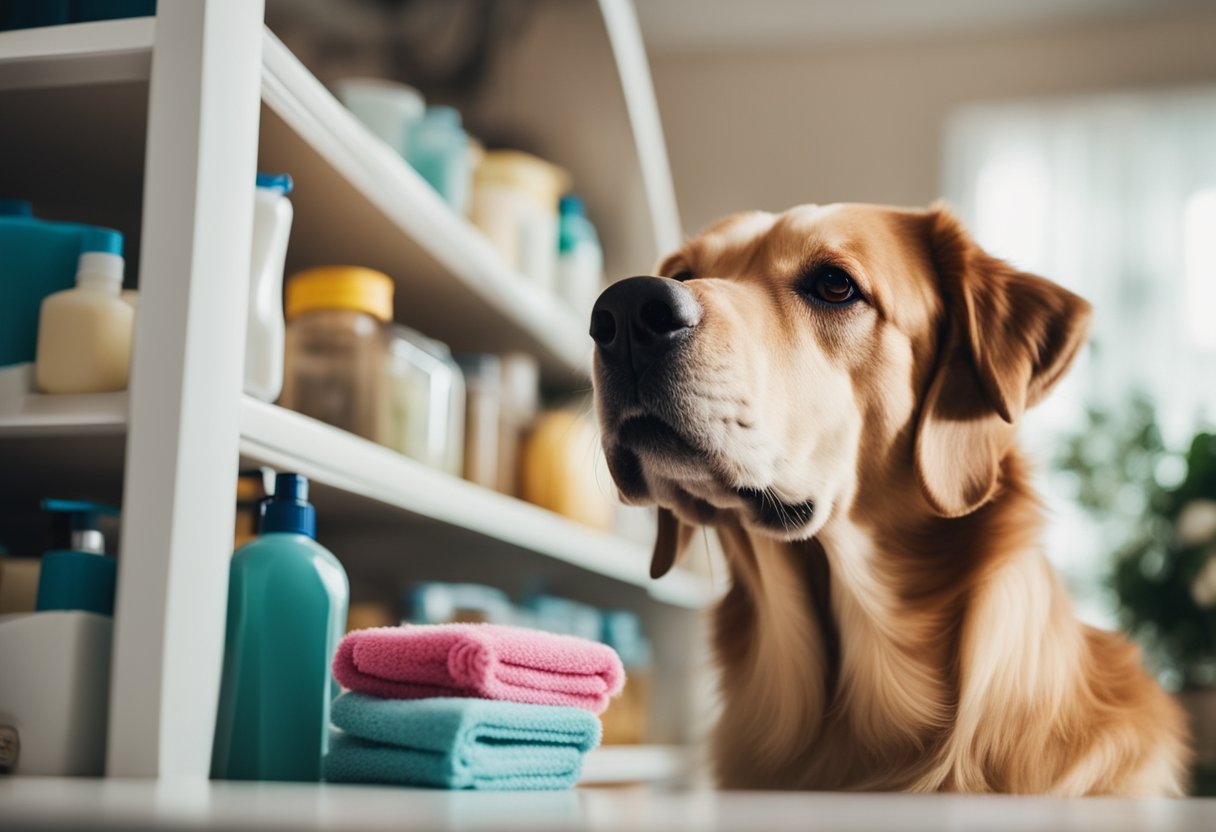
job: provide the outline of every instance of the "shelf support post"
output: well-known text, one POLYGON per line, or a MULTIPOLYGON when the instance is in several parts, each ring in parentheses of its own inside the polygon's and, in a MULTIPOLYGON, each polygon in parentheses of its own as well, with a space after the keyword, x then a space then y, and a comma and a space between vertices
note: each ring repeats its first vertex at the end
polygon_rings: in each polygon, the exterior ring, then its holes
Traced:
POLYGON ((151 67, 143 207, 139 313, 137 317, 123 503, 124 511, 112 667, 107 774, 114 777, 208 777, 223 648, 228 571, 232 540, 258 128, 263 36, 263 0, 160 0, 151 67))

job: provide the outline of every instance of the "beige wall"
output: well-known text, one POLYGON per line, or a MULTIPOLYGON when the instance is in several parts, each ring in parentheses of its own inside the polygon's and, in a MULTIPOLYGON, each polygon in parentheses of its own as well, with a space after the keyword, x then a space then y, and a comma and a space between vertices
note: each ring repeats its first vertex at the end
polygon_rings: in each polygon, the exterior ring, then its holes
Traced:
POLYGON ((940 148, 944 119, 956 105, 976 100, 1216 82, 1216 8, 1198 12, 1032 33, 832 48, 812 47, 802 52, 650 55, 683 224, 691 232, 721 214, 746 208, 781 209, 800 202, 866 201, 913 205, 926 203, 939 196, 940 148))

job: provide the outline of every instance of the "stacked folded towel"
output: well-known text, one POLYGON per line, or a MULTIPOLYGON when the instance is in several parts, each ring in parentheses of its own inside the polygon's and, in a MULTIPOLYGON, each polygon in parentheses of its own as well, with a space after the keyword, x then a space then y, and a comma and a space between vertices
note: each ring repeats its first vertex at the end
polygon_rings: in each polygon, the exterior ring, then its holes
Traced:
POLYGON ((334 661, 334 676, 348 690, 334 704, 331 718, 336 727, 324 768, 330 781, 393 783, 450 788, 497 789, 556 789, 572 787, 580 775, 583 756, 600 742, 600 725, 597 717, 624 685, 622 662, 610 647, 583 639, 506 626, 482 624, 409 625, 352 632, 341 642, 334 661))

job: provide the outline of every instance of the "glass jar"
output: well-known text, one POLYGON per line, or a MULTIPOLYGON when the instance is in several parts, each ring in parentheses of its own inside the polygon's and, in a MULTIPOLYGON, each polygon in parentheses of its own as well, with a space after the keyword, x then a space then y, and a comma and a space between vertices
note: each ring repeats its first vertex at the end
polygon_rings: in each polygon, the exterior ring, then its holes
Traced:
POLYGON ((284 387, 279 404, 369 439, 376 440, 379 425, 386 350, 385 323, 392 319, 393 281, 382 273, 361 267, 337 266, 311 269, 294 275, 287 284, 285 313, 287 321, 284 387))
POLYGON ((557 213, 559 197, 570 179, 564 170, 541 159, 519 151, 495 150, 485 153, 475 173, 469 218, 488 238, 509 265, 527 279, 549 290, 554 288, 558 241, 557 213))
POLYGON ((502 378, 501 363, 498 356, 478 353, 466 353, 457 357, 464 376, 466 391, 464 467, 464 479, 491 489, 499 488, 499 450, 502 401, 502 378))
POLYGON ((458 476, 462 473, 464 452, 465 392, 464 379, 447 346, 404 326, 396 325, 391 328, 385 372, 385 386, 379 442, 434 468, 458 476))
POLYGON ((526 432, 532 424, 539 411, 539 365, 535 357, 522 353, 509 353, 501 357, 501 389, 499 434, 498 491, 513 496, 519 496, 521 447, 526 432))

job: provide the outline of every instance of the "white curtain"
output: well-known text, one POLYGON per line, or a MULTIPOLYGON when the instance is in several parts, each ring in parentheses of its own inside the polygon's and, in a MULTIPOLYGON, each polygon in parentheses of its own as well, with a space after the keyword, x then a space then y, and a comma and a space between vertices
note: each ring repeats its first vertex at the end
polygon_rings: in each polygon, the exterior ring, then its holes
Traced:
POLYGON ((1085 617, 1107 624, 1112 605, 1099 589, 1110 553, 1099 549, 1091 520, 1083 516, 1059 481, 1043 469, 1063 435, 1081 428, 1087 403, 1116 408, 1126 403, 1133 389, 1145 392, 1152 399, 1167 444, 1182 448, 1196 429, 1216 420, 1216 88, 1192 88, 1045 100, 976 103, 956 111, 946 123, 942 189, 984 247, 1021 268, 1047 276, 1089 299, 1096 307, 1091 344, 1068 379, 1025 422, 1022 441, 1039 461, 1051 516, 1048 551, 1079 594, 1085 617))

